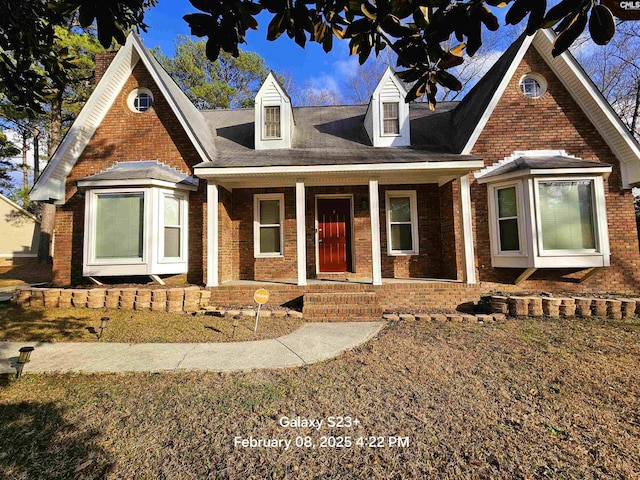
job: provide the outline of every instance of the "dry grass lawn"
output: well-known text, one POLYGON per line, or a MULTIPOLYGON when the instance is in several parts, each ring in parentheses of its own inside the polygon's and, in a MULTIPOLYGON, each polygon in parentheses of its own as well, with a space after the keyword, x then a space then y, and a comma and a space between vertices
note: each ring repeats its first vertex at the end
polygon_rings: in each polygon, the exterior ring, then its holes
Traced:
POLYGON ((99 478, 190 479, 210 478, 367 479, 490 479, 640 479, 640 322, 529 320, 487 325, 459 324, 392 324, 371 342, 334 360, 297 369, 220 375, 203 373, 103 375, 26 375, 20 382, 0 391, 0 477, 15 479, 99 478), (278 420, 284 415, 318 419, 341 415, 357 417, 362 423, 354 428, 289 429, 278 426, 278 420), (317 448, 234 448, 234 436, 294 440, 296 436, 311 436, 317 448), (409 437, 408 448, 368 448, 369 436, 409 437), (350 448, 320 448, 321 436, 349 436, 355 445, 350 448), (359 437, 366 438, 365 446, 355 446, 359 437))
POLYGON ((100 341, 105 342, 141 343, 150 342, 212 342, 247 341, 278 337, 287 334, 300 327, 303 322, 299 319, 287 318, 260 318, 258 331, 254 333, 255 318, 241 317, 232 339, 233 325, 233 318, 228 316, 223 318, 209 315, 196 315, 135 311, 76 309, 26 309, 16 306, 7 308, 0 308, 0 341, 97 342, 101 323, 100 318, 106 316, 110 319, 100 341))

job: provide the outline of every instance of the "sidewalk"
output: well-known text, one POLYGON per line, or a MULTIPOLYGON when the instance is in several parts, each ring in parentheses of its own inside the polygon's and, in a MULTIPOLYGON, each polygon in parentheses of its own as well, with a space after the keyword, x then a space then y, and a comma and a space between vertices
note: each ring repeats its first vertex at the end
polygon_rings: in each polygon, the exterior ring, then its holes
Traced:
POLYGON ((4 370, 10 365, 15 365, 20 347, 29 345, 35 347, 31 360, 24 368, 24 373, 50 372, 143 372, 196 370, 217 371, 243 371, 263 368, 267 369, 300 366, 332 358, 367 341, 379 332, 385 323, 379 322, 356 322, 352 323, 308 323, 292 333, 279 338, 252 342, 220 343, 157 343, 135 344, 111 343, 80 343, 0 342, 0 369, 4 370))

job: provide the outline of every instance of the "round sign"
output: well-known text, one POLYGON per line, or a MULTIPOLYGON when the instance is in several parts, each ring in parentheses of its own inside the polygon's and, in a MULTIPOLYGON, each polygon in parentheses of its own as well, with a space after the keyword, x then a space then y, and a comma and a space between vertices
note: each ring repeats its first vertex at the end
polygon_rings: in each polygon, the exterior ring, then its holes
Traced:
POLYGON ((254 294, 254 298, 255 302, 261 305, 266 303, 269 299, 269 292, 265 289, 258 289, 254 294))

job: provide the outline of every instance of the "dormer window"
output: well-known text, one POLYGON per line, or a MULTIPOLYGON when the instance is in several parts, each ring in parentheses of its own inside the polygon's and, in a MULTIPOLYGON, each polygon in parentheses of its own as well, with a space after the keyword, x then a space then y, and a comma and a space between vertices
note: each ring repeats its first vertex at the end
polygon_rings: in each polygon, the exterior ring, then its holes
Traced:
POLYGON ((405 102, 407 91, 391 68, 387 68, 372 95, 371 100, 364 119, 364 126, 373 147, 403 147, 411 145, 410 132, 409 104, 405 102))
POLYGON ((400 133, 398 112, 399 110, 397 102, 383 102, 383 135, 397 135, 400 133))
POLYGON ((264 114, 264 138, 281 138, 280 106, 266 106, 264 114))
POLYGON ((255 98, 255 121, 254 138, 256 150, 271 149, 290 149, 294 126, 294 118, 290 98, 287 94, 274 75, 270 73, 265 80, 255 98))

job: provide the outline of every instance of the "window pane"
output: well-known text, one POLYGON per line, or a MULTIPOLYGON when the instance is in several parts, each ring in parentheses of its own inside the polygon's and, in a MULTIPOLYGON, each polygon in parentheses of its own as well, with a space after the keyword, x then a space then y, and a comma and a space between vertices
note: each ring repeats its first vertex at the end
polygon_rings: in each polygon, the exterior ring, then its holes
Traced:
POLYGON ((116 194, 114 195, 99 195, 97 201, 96 236, 96 258, 102 259, 115 258, 142 258, 143 228, 143 194, 116 194))
POLYGON ((498 189, 498 214, 499 218, 509 217, 513 217, 517 216, 517 204, 516 187, 509 187, 509 188, 498 189))
POLYGON ((272 106, 270 107, 265 107, 265 122, 265 138, 280 138, 280 106, 272 106))
POLYGON ((594 225, 591 181, 577 181, 575 182, 548 182, 539 184, 540 211, 543 246, 544 250, 567 249, 575 250, 586 249, 595 249, 595 230, 594 225))
POLYGON ((391 225, 391 242, 392 250, 412 251, 413 249, 412 226, 409 224, 402 224, 398 225, 391 225))
POLYGON ((176 226, 180 225, 180 200, 174 197, 168 196, 164 196, 164 225, 172 225, 176 226))
POLYGON ((518 220, 514 218, 515 219, 501 220, 499 221, 500 235, 500 251, 520 251, 518 229, 518 220))
POLYGON ((390 217, 391 222, 411 222, 411 218, 410 197, 390 197, 390 217))
POLYGON ((383 128, 384 134, 399 134, 398 109, 398 103, 383 103, 383 128))
POLYGON ((180 227, 165 227, 164 232, 164 258, 175 257, 180 257, 180 227))
POLYGON ((260 200, 260 225, 276 225, 280 223, 280 211, 279 200, 260 200))
POLYGON ((280 253, 280 227, 260 227, 260 253, 280 253))

